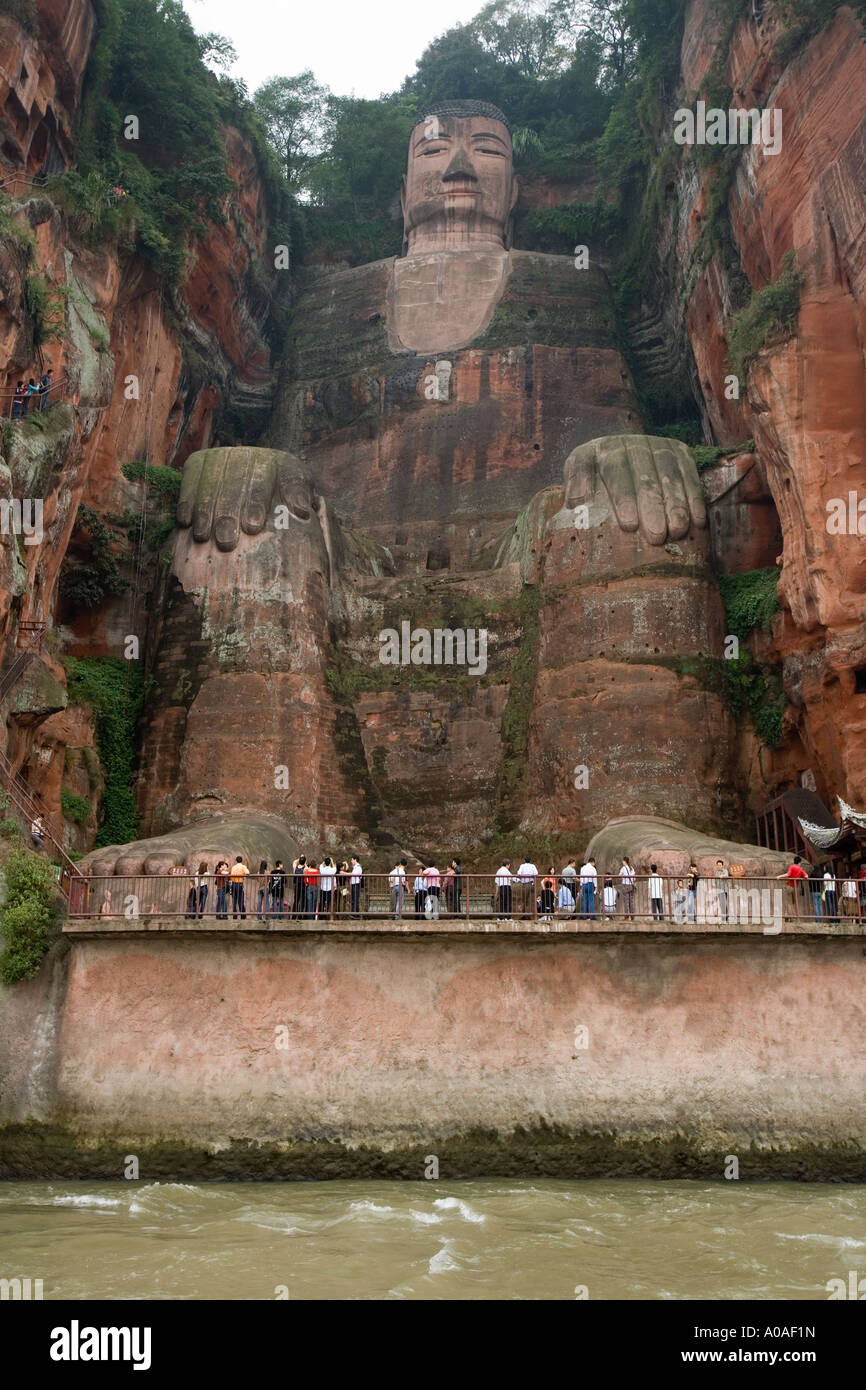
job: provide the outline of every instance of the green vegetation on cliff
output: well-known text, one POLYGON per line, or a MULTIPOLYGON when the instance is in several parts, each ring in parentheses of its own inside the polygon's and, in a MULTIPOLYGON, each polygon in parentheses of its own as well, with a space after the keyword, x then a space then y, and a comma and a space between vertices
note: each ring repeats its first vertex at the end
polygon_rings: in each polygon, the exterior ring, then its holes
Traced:
POLYGON ((779 571, 774 567, 728 576, 719 576, 719 583, 726 612, 729 632, 736 635, 742 640, 746 640, 755 628, 760 627, 765 633, 770 631, 773 616, 779 611, 778 589, 779 571))
POLYGON ((136 726, 144 698, 144 681, 140 668, 132 662, 106 657, 66 660, 69 704, 90 704, 94 712, 99 752, 105 778, 105 787, 101 811, 102 824, 95 842, 96 846, 127 842, 135 838, 139 828, 132 788, 136 726))
POLYGON ((78 608, 94 609, 107 597, 119 597, 130 585, 122 573, 119 562, 113 550, 113 545, 117 538, 96 512, 82 503, 78 509, 72 535, 88 535, 91 557, 89 561, 78 561, 67 552, 62 565, 59 584, 61 594, 78 608))
POLYGON ((64 786, 61 791, 61 807, 64 818, 74 824, 83 826, 91 812, 91 806, 88 800, 64 786))
POLYGON ((3 938, 3 951, 0 957, 0 979, 8 986, 35 976, 48 946, 48 933, 57 899, 57 884, 54 870, 47 860, 19 846, 11 850, 3 868, 6 890, 5 904, 0 915, 0 928, 3 938))
POLYGON ((181 276, 191 242, 205 234, 208 223, 225 223, 225 198, 234 188, 227 174, 223 127, 233 124, 249 139, 267 195, 271 222, 278 240, 288 241, 290 200, 245 89, 224 74, 216 75, 206 64, 224 65, 234 57, 230 44, 216 34, 197 35, 179 0, 93 0, 98 31, 87 69, 77 123, 77 168, 50 182, 50 196, 65 211, 77 236, 96 243, 115 237, 127 249, 143 256, 157 273, 172 283, 181 276))
MULTIPOLYGON (((786 704, 780 670, 768 664, 757 662, 748 651, 741 651, 739 657, 722 663, 727 683, 728 698, 735 713, 748 713, 759 737, 768 747, 776 747, 781 741, 783 716, 786 704)), ((726 613, 728 632, 745 642, 755 630, 770 632, 773 617, 779 610, 777 589, 779 574, 775 567, 729 576, 720 576, 719 582, 726 613)))
POLYGON ((732 318, 728 336, 730 359, 736 373, 742 381, 751 362, 770 339, 789 337, 795 333, 799 314, 801 274, 795 267, 795 251, 789 251, 784 258, 779 278, 753 294, 751 300, 732 318))

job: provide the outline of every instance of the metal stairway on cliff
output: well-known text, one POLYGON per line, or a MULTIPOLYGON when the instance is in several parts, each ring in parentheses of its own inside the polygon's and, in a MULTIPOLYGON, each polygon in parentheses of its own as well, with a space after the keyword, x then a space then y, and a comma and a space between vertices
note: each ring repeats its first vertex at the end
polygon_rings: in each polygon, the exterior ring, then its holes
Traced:
MULTIPOLYGON (((61 865, 61 889, 68 893, 68 878, 79 876, 79 871, 62 846, 45 813, 26 782, 14 770, 12 763, 4 752, 0 751, 0 785, 21 817, 25 820, 28 829, 37 816, 42 822, 44 839, 50 843, 61 865)), ((18 639, 25 637, 27 644, 17 655, 7 671, 0 680, 0 700, 4 699, 12 688, 21 680, 29 664, 39 654, 46 626, 45 622, 20 622, 18 629, 18 639)))

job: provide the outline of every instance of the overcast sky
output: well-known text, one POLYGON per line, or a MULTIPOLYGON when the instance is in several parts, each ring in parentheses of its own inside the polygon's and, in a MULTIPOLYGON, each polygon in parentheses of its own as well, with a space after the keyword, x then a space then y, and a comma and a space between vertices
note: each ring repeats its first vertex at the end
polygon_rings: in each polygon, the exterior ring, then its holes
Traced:
POLYGON ((430 41, 457 23, 466 22, 480 10, 484 0, 182 0, 197 32, 217 31, 230 39, 239 57, 230 75, 245 80, 251 92, 270 76, 293 75, 310 67, 319 81, 338 94, 372 98, 398 87, 414 70, 416 61, 430 41))

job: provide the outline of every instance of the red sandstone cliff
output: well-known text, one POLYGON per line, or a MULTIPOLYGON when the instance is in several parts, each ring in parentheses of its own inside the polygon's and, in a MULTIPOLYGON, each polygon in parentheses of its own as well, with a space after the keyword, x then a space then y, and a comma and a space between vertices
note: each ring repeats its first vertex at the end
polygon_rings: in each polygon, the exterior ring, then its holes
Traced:
MULTIPOLYGON (((38 0, 39 33, 31 33, 9 16, 0 16, 0 178, 11 202, 3 202, 4 227, 0 252, 0 409, 8 417, 14 384, 51 365, 62 405, 7 431, 2 452, 10 474, 0 470, 0 494, 23 496, 37 475, 44 486, 44 542, 16 548, 13 537, 0 536, 0 644, 11 661, 19 621, 59 622, 63 648, 74 655, 122 655, 124 634, 145 634, 156 557, 144 546, 140 555, 124 540, 114 547, 132 583, 126 594, 88 611, 73 612, 58 599, 58 581, 81 503, 102 514, 141 513, 143 484, 126 481, 120 467, 133 459, 179 467, 191 452, 212 442, 215 426, 226 408, 239 408, 256 420, 270 398, 274 377, 263 331, 270 300, 258 267, 269 233, 266 199, 254 152, 247 137, 231 127, 223 132, 232 190, 224 201, 225 224, 208 223, 205 237, 194 244, 179 289, 165 290, 143 260, 112 243, 94 249, 79 243, 34 175, 61 172, 74 162, 73 119, 97 26, 90 0, 38 0), (62 311, 63 330, 36 352, 26 290, 30 276, 40 276, 62 311)), ((56 824, 65 762, 66 785, 96 801, 100 779, 89 790, 75 782, 80 750, 94 744, 84 713, 47 715, 45 701, 31 694, 37 669, 50 684, 54 709, 63 705, 64 672, 55 646, 32 665, 27 682, 3 703, 0 742, 34 788, 38 787, 56 824)), ((67 827, 71 843, 84 849, 88 836, 67 827)), ((79 558, 87 558, 87 534, 79 537, 79 558)))

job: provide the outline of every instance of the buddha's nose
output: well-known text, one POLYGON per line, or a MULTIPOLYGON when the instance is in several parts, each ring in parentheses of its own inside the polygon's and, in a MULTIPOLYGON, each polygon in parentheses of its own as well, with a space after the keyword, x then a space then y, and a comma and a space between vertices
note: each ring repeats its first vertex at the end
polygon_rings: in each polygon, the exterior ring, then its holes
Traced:
POLYGON ((455 179, 470 179, 477 182, 478 176, 468 156, 464 150, 458 149, 455 153, 448 167, 442 177, 444 181, 455 179))

